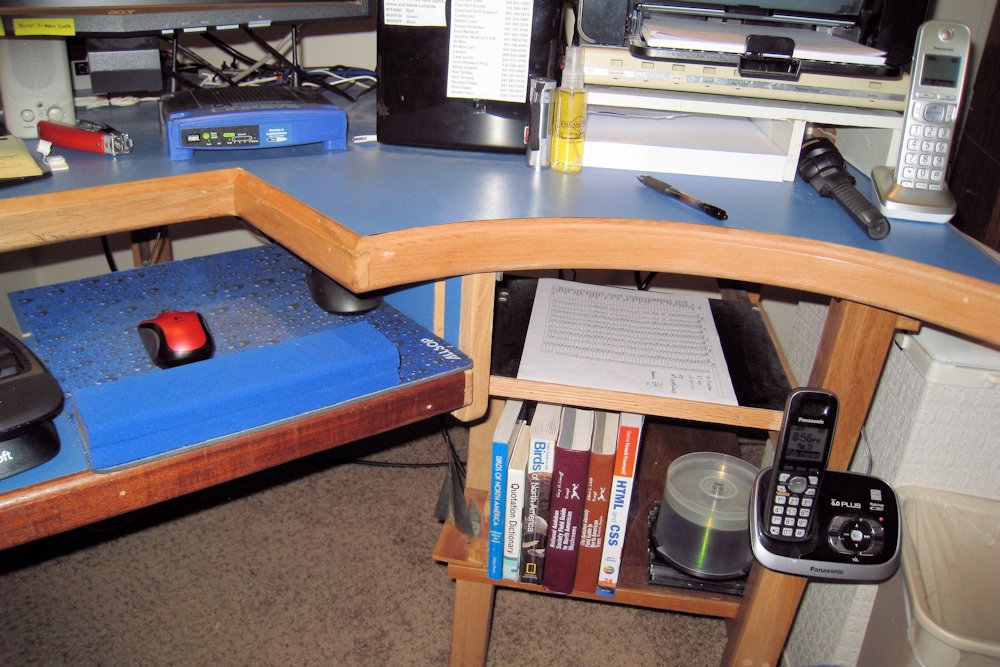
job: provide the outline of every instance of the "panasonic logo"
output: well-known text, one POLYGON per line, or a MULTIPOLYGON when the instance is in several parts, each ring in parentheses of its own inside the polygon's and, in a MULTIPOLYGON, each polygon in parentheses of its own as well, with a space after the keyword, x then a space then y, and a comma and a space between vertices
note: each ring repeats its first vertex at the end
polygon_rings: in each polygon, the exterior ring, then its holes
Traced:
POLYGON ((810 565, 809 569, 811 573, 826 574, 844 575, 845 571, 841 569, 831 568, 821 568, 810 565))
POLYGON ((802 417, 801 416, 797 418, 798 423, 799 422, 813 424, 823 425, 825 422, 821 419, 802 417))

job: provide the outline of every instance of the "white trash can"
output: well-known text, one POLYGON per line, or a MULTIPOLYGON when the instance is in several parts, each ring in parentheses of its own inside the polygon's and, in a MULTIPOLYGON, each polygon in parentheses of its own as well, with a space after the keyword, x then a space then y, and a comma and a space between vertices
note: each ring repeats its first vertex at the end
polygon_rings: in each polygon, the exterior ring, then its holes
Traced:
POLYGON ((971 667, 1000 666, 1000 501, 918 486, 907 486, 896 489, 902 501, 903 526, 902 569, 905 594, 910 648, 917 661, 925 667, 971 667))

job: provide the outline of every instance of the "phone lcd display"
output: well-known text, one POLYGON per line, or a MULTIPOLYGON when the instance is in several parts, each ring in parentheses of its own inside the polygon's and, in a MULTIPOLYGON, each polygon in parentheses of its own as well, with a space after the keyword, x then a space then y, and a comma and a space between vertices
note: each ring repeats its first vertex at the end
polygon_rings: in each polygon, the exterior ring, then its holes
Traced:
POLYGON ((827 443, 828 431, 822 427, 802 426, 792 426, 789 430, 785 453, 785 457, 790 460, 811 463, 819 463, 823 461, 827 443))
POLYGON ((953 88, 957 86, 957 80, 960 69, 961 61, 960 57, 929 54, 925 56, 921 76, 921 85, 953 88))

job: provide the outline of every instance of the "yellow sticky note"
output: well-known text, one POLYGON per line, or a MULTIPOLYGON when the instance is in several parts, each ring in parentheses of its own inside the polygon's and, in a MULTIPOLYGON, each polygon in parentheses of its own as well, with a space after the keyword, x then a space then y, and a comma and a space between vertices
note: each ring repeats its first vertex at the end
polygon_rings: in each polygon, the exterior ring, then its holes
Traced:
POLYGON ((23 178, 41 176, 43 172, 33 158, 22 140, 10 135, 0 137, 0 179, 9 178, 23 178))
POLYGON ((75 26, 75 20, 71 18, 43 17, 36 17, 32 18, 16 18, 12 19, 14 35, 22 37, 31 36, 72 36, 76 35, 75 26))

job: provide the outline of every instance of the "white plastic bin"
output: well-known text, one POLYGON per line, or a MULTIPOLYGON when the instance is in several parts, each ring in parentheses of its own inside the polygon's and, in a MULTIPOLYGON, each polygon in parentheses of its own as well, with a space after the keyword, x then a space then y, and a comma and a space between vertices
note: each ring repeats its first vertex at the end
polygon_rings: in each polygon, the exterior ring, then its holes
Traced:
POLYGON ((902 568, 907 610, 909 643, 915 658, 926 667, 977 666, 1000 666, 1000 501, 923 487, 909 486, 896 489, 902 501, 903 529, 902 568))

